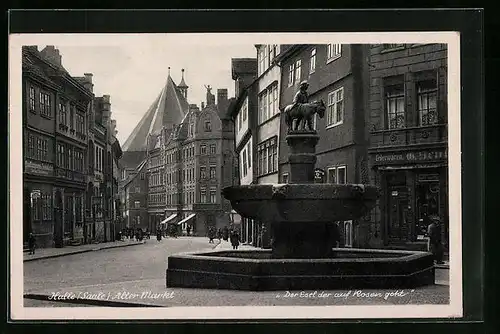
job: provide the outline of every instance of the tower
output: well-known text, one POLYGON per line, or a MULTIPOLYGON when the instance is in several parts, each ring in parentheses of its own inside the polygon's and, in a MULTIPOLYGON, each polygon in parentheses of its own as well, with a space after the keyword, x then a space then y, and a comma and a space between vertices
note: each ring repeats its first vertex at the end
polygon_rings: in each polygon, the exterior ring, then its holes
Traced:
POLYGON ((177 87, 178 87, 181 93, 187 101, 187 91, 188 87, 185 82, 184 77, 184 69, 182 69, 182 77, 181 81, 177 87))

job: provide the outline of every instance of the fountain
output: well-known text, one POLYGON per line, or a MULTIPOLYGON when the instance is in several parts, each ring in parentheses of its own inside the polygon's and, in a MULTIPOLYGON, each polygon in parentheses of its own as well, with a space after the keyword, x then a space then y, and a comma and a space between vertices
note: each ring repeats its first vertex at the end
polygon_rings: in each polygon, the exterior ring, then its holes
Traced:
POLYGON ((357 184, 317 184, 313 182, 316 159, 315 150, 319 137, 315 131, 303 129, 298 130, 289 128, 286 140, 290 150, 289 160, 290 168, 289 184, 273 184, 232 186, 223 189, 223 196, 231 201, 232 206, 241 216, 269 223, 273 240, 271 249, 209 251, 169 256, 166 277, 167 287, 230 289, 259 291, 270 290, 297 290, 375 288, 409 288, 424 285, 434 284, 434 263, 431 253, 397 250, 334 248, 330 237, 332 222, 356 219, 366 214, 374 206, 379 195, 378 189, 373 186, 357 184))

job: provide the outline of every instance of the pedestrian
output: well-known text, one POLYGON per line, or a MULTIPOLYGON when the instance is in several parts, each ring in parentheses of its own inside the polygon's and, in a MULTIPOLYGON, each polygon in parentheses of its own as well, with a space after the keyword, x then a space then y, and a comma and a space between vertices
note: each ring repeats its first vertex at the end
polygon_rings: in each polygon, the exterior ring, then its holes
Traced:
POLYGON ((208 233, 209 243, 214 243, 214 229, 211 225, 208 230, 208 233))
POLYGON ((36 242, 36 241, 35 237, 33 233, 30 233, 29 236, 28 240, 29 254, 35 254, 36 242))
POLYGON ((231 239, 231 243, 234 250, 237 250, 239 246, 240 240, 239 233, 238 235, 237 231, 232 231, 230 239, 231 239))
POLYGON ((220 227, 217 232, 217 238, 219 241, 219 243, 222 239, 222 231, 220 227))
POLYGON ((160 242, 162 238, 162 231, 159 227, 156 232, 157 241, 160 242))
POLYGON ((189 224, 186 229, 187 233, 187 236, 189 236, 191 231, 191 227, 189 224))
POLYGON ((438 265, 443 263, 443 246, 441 240, 441 222, 439 217, 435 215, 429 217, 431 222, 428 227, 427 234, 429 239, 428 245, 428 249, 434 256, 435 261, 438 265))
POLYGON ((228 241, 229 237, 229 230, 227 226, 224 226, 223 231, 223 239, 224 241, 228 241))

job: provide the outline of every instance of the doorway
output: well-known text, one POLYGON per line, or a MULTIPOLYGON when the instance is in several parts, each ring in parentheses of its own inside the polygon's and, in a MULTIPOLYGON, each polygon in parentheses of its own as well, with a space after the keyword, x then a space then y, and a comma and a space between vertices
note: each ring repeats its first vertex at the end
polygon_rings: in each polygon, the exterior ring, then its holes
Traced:
POLYGON ((406 184, 406 177, 405 172, 395 172, 387 174, 387 234, 389 243, 403 243, 409 241, 408 224, 408 208, 409 204, 408 191, 406 184))

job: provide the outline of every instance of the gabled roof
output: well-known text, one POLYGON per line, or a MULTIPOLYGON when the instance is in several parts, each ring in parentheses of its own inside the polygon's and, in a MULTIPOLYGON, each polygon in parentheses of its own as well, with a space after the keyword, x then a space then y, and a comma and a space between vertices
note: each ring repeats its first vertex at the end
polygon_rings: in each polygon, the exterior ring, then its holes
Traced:
POLYGON ((123 188, 130 184, 141 172, 147 164, 148 159, 146 158, 140 163, 134 171, 135 171, 135 174, 130 176, 128 179, 124 180, 121 186, 123 188))
POLYGON ((119 161, 120 165, 125 168, 134 168, 139 165, 142 160, 146 157, 146 152, 144 151, 122 151, 122 156, 119 161))
POLYGON ((175 84, 169 74, 166 84, 159 94, 132 132, 123 145, 123 151, 146 151, 148 143, 148 134, 159 134, 163 126, 170 129, 176 124, 180 124, 189 107, 188 103, 175 84))

